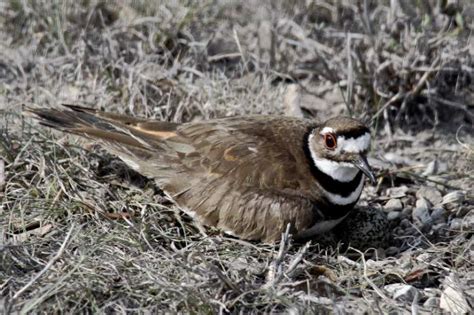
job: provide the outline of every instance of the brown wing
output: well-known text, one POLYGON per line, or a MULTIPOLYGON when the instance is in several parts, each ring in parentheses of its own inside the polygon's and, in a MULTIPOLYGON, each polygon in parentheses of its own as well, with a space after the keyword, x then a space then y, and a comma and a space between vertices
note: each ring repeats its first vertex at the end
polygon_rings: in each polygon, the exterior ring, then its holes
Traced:
POLYGON ((265 116, 248 116, 242 117, 220 119, 209 122, 185 124, 181 125, 177 128, 177 133, 193 145, 199 155, 191 154, 182 158, 182 163, 195 170, 198 162, 201 169, 208 174, 218 174, 232 178, 237 186, 250 186, 262 189, 272 189, 290 191, 301 194, 301 176, 306 176, 306 172, 299 174, 302 170, 301 165, 307 164, 303 152, 303 140, 306 130, 300 121, 289 118, 265 116))
POLYGON ((187 190, 175 196, 175 200, 181 205, 185 205, 188 211, 206 225, 215 226, 229 234, 245 239, 254 240, 260 240, 270 243, 280 239, 281 235, 286 229, 287 224, 291 224, 291 232, 295 235, 314 225, 316 218, 313 204, 309 199, 270 189, 261 189, 254 187, 236 187, 232 181, 227 178, 217 177, 212 178, 192 177, 188 179, 187 190))
POLYGON ((164 189, 173 194, 178 203, 184 205, 194 212, 203 223, 215 226, 245 239, 259 239, 269 242, 279 239, 287 224, 291 223, 294 233, 304 230, 314 224, 315 216, 312 201, 316 190, 303 149, 304 135, 308 127, 305 122, 291 118, 263 116, 250 116, 222 119, 208 122, 184 124, 177 128, 178 135, 188 140, 197 152, 181 156, 181 162, 189 169, 185 177, 178 176, 164 185, 164 189))
POLYGON ((27 110, 45 125, 68 132, 100 140, 108 150, 117 155, 130 166, 147 177, 153 178, 182 206, 193 212, 204 224, 216 226, 243 238, 270 241, 278 239, 288 223, 292 224, 295 232, 302 231, 314 223, 312 192, 316 191, 311 184, 310 172, 302 152, 304 134, 308 126, 301 121, 291 118, 264 116, 254 116, 222 119, 198 123, 178 124, 146 120, 125 116, 100 112, 91 109, 68 105, 69 110, 35 109, 27 110))

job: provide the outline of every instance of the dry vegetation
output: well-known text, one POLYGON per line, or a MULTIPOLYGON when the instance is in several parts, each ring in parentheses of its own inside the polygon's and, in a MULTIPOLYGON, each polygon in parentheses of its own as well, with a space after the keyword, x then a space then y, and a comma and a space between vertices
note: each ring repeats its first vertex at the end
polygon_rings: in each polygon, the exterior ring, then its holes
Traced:
POLYGON ((360 313, 468 313, 474 306, 474 259, 472 239, 474 228, 473 176, 474 61, 474 6, 471 1, 225 1, 119 1, 115 2, 4 0, 0 4, 0 313, 33 311, 38 312, 137 313, 163 311, 203 313, 231 312, 360 313), (150 181, 127 169, 123 164, 92 143, 46 129, 21 116, 21 106, 57 106, 62 102, 86 105, 106 110, 175 121, 185 121, 251 113, 270 113, 326 117, 337 114, 351 114, 371 122, 376 138, 371 160, 380 174, 378 186, 366 188, 361 202, 384 211, 389 216, 391 240, 384 248, 362 249, 295 244, 289 240, 273 246, 235 240, 211 229, 201 230, 183 214, 150 181))

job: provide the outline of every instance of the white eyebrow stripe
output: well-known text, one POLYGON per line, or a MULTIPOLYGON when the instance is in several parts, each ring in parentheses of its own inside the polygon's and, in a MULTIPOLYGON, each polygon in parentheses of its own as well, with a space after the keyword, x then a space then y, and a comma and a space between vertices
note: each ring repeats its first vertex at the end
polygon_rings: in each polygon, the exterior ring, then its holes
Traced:
POLYGON ((328 133, 334 133, 334 129, 330 127, 325 127, 321 130, 320 134, 322 135, 328 133))
POLYGON ((339 149, 345 152, 358 153, 368 150, 368 149, 370 145, 370 132, 369 134, 368 132, 363 135, 356 138, 346 138, 342 136, 337 137, 337 141, 338 149, 339 149))

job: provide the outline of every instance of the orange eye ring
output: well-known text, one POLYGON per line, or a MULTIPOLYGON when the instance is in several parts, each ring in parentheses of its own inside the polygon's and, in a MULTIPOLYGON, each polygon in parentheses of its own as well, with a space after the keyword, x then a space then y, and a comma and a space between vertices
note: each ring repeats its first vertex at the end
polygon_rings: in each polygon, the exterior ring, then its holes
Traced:
POLYGON ((337 145, 337 141, 335 135, 331 133, 328 133, 323 135, 324 143, 327 149, 332 150, 336 149, 337 145))

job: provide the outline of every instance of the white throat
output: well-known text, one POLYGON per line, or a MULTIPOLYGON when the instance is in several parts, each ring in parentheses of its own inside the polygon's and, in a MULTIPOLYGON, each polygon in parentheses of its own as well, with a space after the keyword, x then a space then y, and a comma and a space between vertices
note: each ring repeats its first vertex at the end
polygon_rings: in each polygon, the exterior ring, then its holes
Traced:
MULTIPOLYGON (((338 162, 319 157, 314 151, 311 146, 313 135, 311 134, 308 139, 308 146, 311 157, 315 165, 319 170, 333 179, 342 182, 351 182, 356 176, 361 171, 351 163, 343 162, 338 162)), ((346 205, 354 203, 359 197, 362 191, 364 180, 364 176, 361 176, 360 181, 354 191, 348 196, 344 197, 338 194, 327 191, 321 186, 322 191, 328 200, 337 205, 346 205)))
POLYGON ((355 178, 360 170, 351 163, 343 162, 338 162, 334 161, 324 158, 318 156, 316 152, 312 149, 311 142, 312 144, 313 135, 311 134, 308 139, 308 147, 313 161, 316 167, 322 172, 329 176, 333 179, 342 182, 349 182, 355 178))
POLYGON ((356 177, 360 170, 350 163, 337 162, 326 159, 313 156, 312 150, 311 153, 315 166, 321 171, 335 180, 342 182, 349 182, 356 177))

